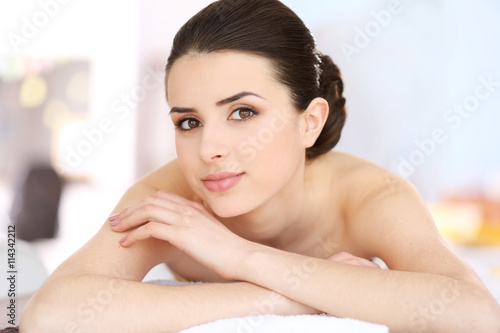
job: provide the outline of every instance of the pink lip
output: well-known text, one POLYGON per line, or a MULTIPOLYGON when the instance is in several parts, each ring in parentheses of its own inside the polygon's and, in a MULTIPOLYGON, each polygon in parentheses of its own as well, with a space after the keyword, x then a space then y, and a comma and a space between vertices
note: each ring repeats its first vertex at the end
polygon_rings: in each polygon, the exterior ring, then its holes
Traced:
POLYGON ((232 188, 238 184, 244 174, 244 173, 219 172, 221 173, 210 174, 201 179, 204 185, 209 191, 214 192, 221 192, 226 191, 232 188))

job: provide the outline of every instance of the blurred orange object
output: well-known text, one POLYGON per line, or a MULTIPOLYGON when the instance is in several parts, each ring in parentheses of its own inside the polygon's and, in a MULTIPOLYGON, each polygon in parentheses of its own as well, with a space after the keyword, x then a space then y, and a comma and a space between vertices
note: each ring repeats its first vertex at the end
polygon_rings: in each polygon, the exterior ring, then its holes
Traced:
POLYGON ((430 210, 438 229, 443 236, 453 242, 465 245, 500 245, 500 203, 489 201, 483 199, 465 198, 454 198, 441 202, 428 204, 430 210))
POLYGON ((478 195, 468 197, 466 196, 451 196, 446 199, 446 203, 447 202, 462 204, 474 204, 481 208, 482 216, 483 220, 490 224, 495 224, 500 225, 500 201, 496 201, 490 200, 479 195, 478 195))
POLYGON ((475 239, 470 241, 467 245, 500 245, 500 225, 499 221, 484 221, 481 226, 477 234, 475 239))

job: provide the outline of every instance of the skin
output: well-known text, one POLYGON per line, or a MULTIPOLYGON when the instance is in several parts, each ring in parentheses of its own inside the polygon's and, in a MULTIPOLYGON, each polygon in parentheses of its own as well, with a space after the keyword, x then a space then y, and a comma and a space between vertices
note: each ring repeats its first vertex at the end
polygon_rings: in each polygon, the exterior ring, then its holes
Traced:
POLYGON ((275 80, 270 62, 261 57, 235 52, 185 55, 175 62, 166 81, 171 120, 186 131, 176 130, 177 159, 143 178, 126 193, 100 231, 80 250, 61 265, 30 301, 21 322, 21 330, 42 332, 65 332, 70 324, 90 331, 122 332, 126 331, 171 332, 216 319, 268 313, 284 314, 323 313, 386 324, 394 332, 499 332, 499 306, 470 267, 450 251, 439 235, 422 199, 411 185, 378 166, 346 154, 332 151, 311 161, 305 161, 305 149, 313 145, 328 116, 328 103, 322 98, 315 98, 303 113, 294 112, 289 90, 275 80), (139 283, 148 271, 158 263, 166 263, 179 279, 215 283, 183 287, 158 286, 139 283), (223 192, 209 191, 203 180, 207 175, 223 171, 235 172, 242 175, 235 187, 223 192), (384 271, 368 259, 376 256, 382 258, 390 269, 384 271), (103 291, 110 290, 112 297, 103 305, 95 302, 103 291))

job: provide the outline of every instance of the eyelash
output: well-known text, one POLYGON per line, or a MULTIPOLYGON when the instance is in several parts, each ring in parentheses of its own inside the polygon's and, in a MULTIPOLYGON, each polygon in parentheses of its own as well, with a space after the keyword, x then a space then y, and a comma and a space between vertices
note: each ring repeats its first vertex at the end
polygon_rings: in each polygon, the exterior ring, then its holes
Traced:
MULTIPOLYGON (((240 119, 229 119, 231 120, 242 121, 246 121, 250 119, 259 114, 260 114, 260 112, 251 107, 247 106, 241 106, 232 111, 231 114, 232 115, 235 113, 243 111, 248 111, 252 114, 248 116, 248 117, 240 119)), ((181 132, 187 132, 197 128, 197 127, 201 127, 202 126, 193 127, 195 128, 186 129, 182 128, 182 125, 186 122, 192 120, 194 120, 201 124, 201 123, 197 118, 193 117, 184 117, 175 122, 175 128, 181 132)))

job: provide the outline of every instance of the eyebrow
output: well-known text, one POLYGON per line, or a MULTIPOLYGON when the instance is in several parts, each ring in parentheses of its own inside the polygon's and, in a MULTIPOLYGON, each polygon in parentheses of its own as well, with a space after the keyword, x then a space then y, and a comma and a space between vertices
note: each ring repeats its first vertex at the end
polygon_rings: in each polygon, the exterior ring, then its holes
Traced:
MULTIPOLYGON (((216 106, 222 106, 240 99, 247 96, 254 96, 265 100, 266 99, 257 94, 250 92, 241 92, 237 94, 219 101, 216 104, 216 106)), ((170 113, 186 113, 193 112, 196 110, 193 108, 189 108, 173 107, 170 111, 170 113)))
POLYGON ((264 98, 254 93, 250 92, 240 92, 240 93, 217 102, 216 105, 218 106, 222 106, 229 103, 233 102, 247 96, 253 96, 257 97, 261 99, 265 99, 264 98))

